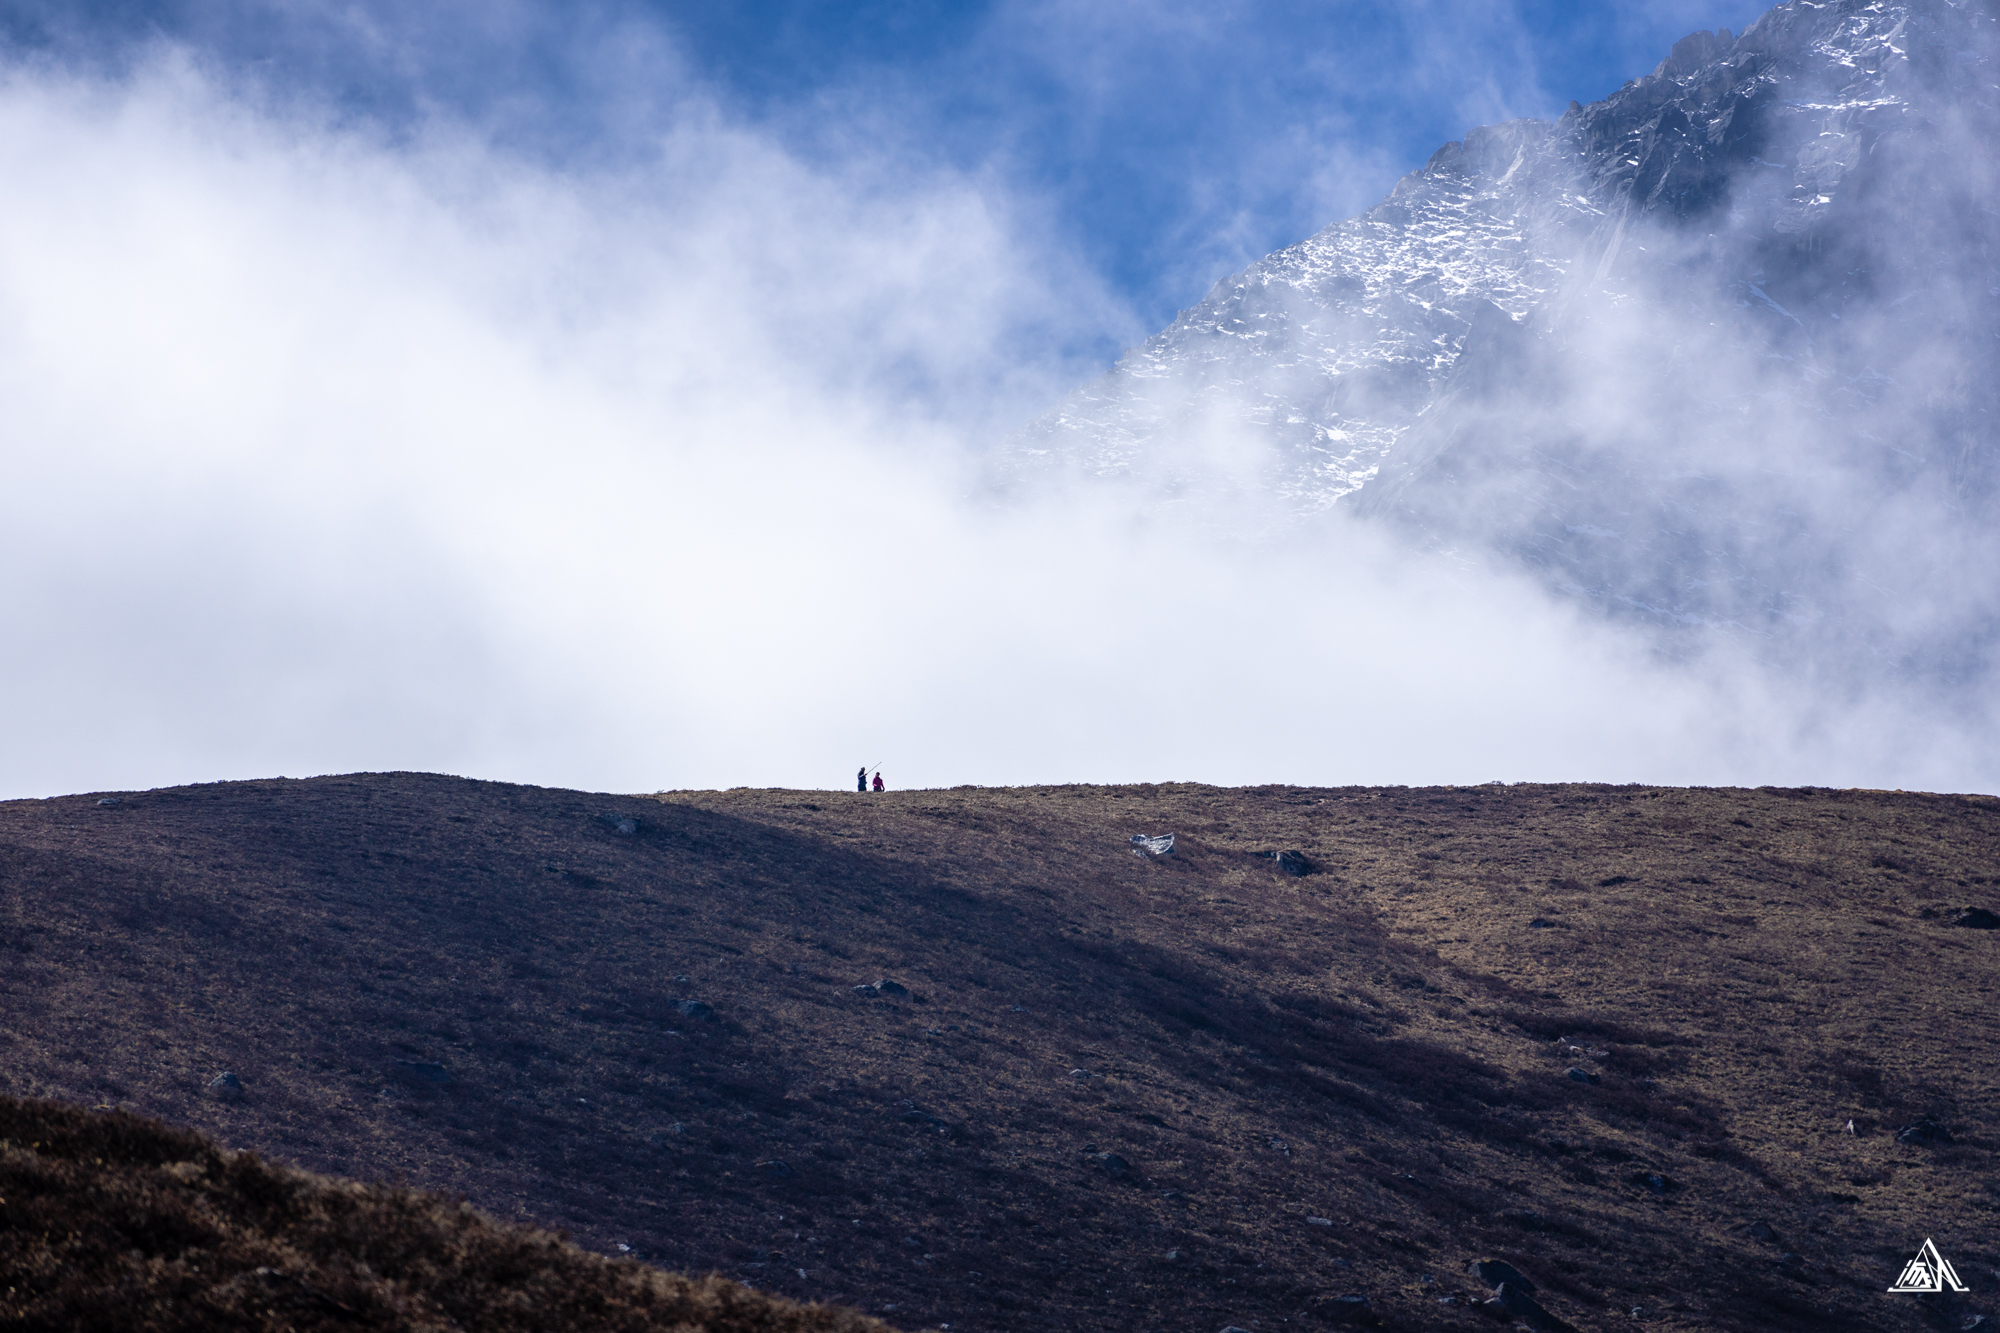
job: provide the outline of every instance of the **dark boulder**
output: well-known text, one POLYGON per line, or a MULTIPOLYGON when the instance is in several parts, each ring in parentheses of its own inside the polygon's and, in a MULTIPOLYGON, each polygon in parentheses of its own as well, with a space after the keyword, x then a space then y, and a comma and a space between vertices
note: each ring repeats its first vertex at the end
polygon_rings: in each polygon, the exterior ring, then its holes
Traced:
POLYGON ((906 1100, 900 1103, 905 1109, 901 1119, 904 1123, 932 1128, 941 1133, 949 1133, 951 1128, 948 1122, 922 1109, 913 1101, 906 1100))
POLYGON ((712 1006, 697 999, 684 999, 676 1004, 675 1008, 683 1017, 697 1021, 711 1021, 715 1019, 716 1013, 712 1006))
POLYGON ((1359 1327, 1372 1327, 1380 1322, 1365 1294, 1349 1293, 1336 1296, 1319 1296, 1309 1302, 1308 1308, 1314 1315, 1327 1322, 1337 1325, 1359 1327))
POLYGON ((213 1099, 228 1102, 240 1100, 245 1094, 245 1087, 237 1075, 230 1071, 224 1071, 210 1081, 206 1088, 206 1094, 213 1099))
POLYGON ((1512 1285, 1518 1290, 1532 1294, 1539 1288, 1510 1264, 1496 1259, 1482 1259, 1471 1264, 1468 1271, 1488 1287, 1497 1289, 1503 1283, 1512 1285))
POLYGON ((397 1061, 393 1067, 396 1075, 406 1082, 436 1086, 448 1085, 452 1081, 448 1070, 441 1064, 429 1062, 397 1061))
POLYGON ((1895 1137, 1898 1142, 1907 1144, 1948 1145, 1955 1141, 1946 1126, 1927 1117, 1918 1120, 1898 1131, 1895 1137))
POLYGON ((1131 1173, 1132 1169, 1129 1162, 1117 1154, 1109 1152, 1091 1152, 1087 1154, 1090 1162, 1114 1179, 1122 1179, 1131 1173))
POLYGON ((1967 907, 1953 924, 1958 927, 1976 929, 1993 929, 2000 928, 2000 916, 1985 908, 1967 907))
POLYGON ((1487 1313, 1515 1320, 1543 1333, 1574 1333, 1573 1327, 1548 1311, 1527 1292, 1509 1282, 1504 1282, 1499 1285, 1493 1298, 1483 1303, 1482 1309, 1487 1313))
POLYGON ((1595 1085, 1600 1082, 1599 1076, 1595 1074, 1577 1067, 1571 1067, 1565 1070, 1565 1077, 1572 1081, 1582 1083, 1595 1085))

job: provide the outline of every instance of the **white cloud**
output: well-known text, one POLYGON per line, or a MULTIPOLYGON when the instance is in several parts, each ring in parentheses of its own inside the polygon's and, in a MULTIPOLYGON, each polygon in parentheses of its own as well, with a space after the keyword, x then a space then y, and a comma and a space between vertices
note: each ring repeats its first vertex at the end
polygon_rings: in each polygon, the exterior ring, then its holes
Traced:
POLYGON ((897 785, 1127 779, 1416 782, 1535 778, 1954 782, 1970 769, 1944 754, 1922 770, 1858 737, 1812 733, 1738 677, 1669 669, 1515 582, 1411 562, 1342 525, 1291 546, 1224 548, 1096 496, 1004 513, 969 499, 978 449, 1072 380, 1079 368, 1035 353, 1123 315, 993 182, 869 158, 807 166, 699 101, 682 102, 656 156, 639 168, 569 176, 510 158, 464 126, 441 125, 398 147, 236 101, 169 56, 123 85, 16 69, 0 90, 0 444, 10 481, 0 500, 6 730, 0 793, 23 795, 289 773, 413 767, 591 788, 839 784, 858 762, 881 760, 897 785))

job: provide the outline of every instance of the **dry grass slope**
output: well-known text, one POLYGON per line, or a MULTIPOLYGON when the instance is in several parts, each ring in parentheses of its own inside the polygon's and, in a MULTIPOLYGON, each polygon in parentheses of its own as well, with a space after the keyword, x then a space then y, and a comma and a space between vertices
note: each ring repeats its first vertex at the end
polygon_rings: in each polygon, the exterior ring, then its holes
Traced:
POLYGON ((1151 786, 885 793, 746 791, 618 797, 396 774, 236 784, 0 805, 0 1084, 13 1093, 128 1106, 318 1170, 461 1192, 480 1208, 689 1271, 718 1270, 792 1298, 850 1302, 908 1328, 1194 1330, 1325 1322, 1359 1293, 1383 1328, 1488 1328, 1470 1261, 1502 1258, 1532 1277, 1548 1310, 1577 1327, 1671 1329, 1910 1329, 1963 1326, 2000 1286, 1993 1019, 2000 932, 1953 925, 1966 906, 2000 907, 2000 801, 1900 793, 1531 786, 1412 790, 1151 786), (1884 1291, 1928 1235, 1974 1290, 1945 1302, 1884 1291), (1173 858, 1135 858, 1128 836, 1177 833, 1173 858), (225 1067, 243 1076, 241 1101, 206 1100, 202 1086, 225 1067), (1317 868, 1295 879, 1256 853, 1290 848, 1317 868), (1952 1141, 1902 1142, 1896 1131, 1928 1118, 1952 1141), (910 994, 855 990, 887 976, 910 994))
POLYGON ((845 1310, 800 1306, 715 1277, 696 1280, 589 1253, 555 1235, 493 1223, 467 1205, 417 1190, 356 1185, 266 1163, 253 1154, 227 1152, 204 1137, 120 1112, 95 1113, 54 1103, 0 1097, 0 1327, 128 1333, 234 1330, 299 1333, 360 1328, 436 1333, 562 1330, 575 1333, 887 1333, 887 1326, 845 1310))

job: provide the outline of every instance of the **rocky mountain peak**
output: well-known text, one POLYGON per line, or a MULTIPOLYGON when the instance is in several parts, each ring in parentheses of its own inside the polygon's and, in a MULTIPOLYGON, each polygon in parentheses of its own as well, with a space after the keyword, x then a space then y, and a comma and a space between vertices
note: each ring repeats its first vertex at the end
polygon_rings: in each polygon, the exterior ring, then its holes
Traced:
POLYGON ((1471 130, 1400 181, 1381 204, 1218 282, 1203 301, 1016 437, 1007 480, 1023 487, 1087 478, 1125 485, 1251 540, 1329 520, 1336 509, 1398 522, 1429 545, 1541 570, 1558 592, 1664 625, 1843 643, 1847 656, 1908 660, 1917 642, 1868 588, 1921 586, 1929 576, 1879 538, 1890 530, 1922 533, 1926 560, 1945 559, 1937 535, 1955 533, 1950 559, 1970 558, 1977 544, 1963 516, 1987 510, 1994 490, 1992 348, 2000 329, 2000 191, 1989 148, 1999 130, 1993 6, 1968 0, 1792 0, 1742 31, 1687 35, 1651 73, 1553 121, 1517 120, 1471 130), (1478 349, 1511 369, 1461 364, 1478 349))

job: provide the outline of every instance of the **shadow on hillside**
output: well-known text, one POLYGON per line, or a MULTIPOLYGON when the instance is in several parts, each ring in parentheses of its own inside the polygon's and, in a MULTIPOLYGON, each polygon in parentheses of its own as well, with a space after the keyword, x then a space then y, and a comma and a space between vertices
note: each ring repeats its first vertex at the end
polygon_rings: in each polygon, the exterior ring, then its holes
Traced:
POLYGON ((0 817, 0 983, 10 1015, 8 1089, 129 1103, 324 1170, 462 1189, 496 1214, 551 1219, 673 1266, 718 1267, 794 1295, 877 1290, 935 1310, 1036 1311, 1058 1322, 1099 1299, 1091 1264, 1119 1270, 1159 1308, 1299 1310, 1334 1256, 1470 1245, 1561 1260, 1545 1282, 1584 1305, 1629 1282, 1618 1265, 1671 1253, 1685 1197, 1653 1154, 1672 1150, 1760 1174, 1730 1143, 1722 1112, 1676 1076, 1689 1052, 1669 1030, 1566 1006, 1405 944, 1328 878, 1287 879, 1255 857, 1188 838, 1171 864, 1143 862, 1105 836, 1118 817, 1065 798, 1027 816, 982 810, 969 836, 913 834, 888 805, 760 819, 691 805, 400 774, 138 794, 111 811, 83 801, 10 805, 0 817), (1292 1236, 1287 1213, 1259 1220, 1262 1250, 1213 1238, 1245 1196, 1267 1208, 1309 1196, 1353 1223, 1292 1236), (1530 1061, 1500 1069, 1452 1040, 1473 1014, 1530 1061), (247 1093, 228 1104, 200 1096, 219 1068, 241 1074, 247 1093), (1595 1083, 1566 1078, 1567 1042, 1590 1043, 1595 1083), (857 989, 889 977, 912 993, 857 989))

